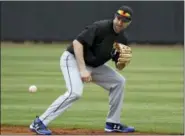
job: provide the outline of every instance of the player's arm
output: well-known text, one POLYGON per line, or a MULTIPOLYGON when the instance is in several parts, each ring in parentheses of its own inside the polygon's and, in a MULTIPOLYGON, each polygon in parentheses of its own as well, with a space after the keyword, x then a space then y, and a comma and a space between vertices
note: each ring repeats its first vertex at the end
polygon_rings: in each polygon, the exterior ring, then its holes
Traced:
POLYGON ((93 25, 86 27, 86 29, 80 33, 77 37, 73 42, 73 46, 75 55, 77 61, 78 67, 79 68, 82 80, 88 82, 91 80, 92 80, 90 73, 86 70, 86 67, 84 57, 84 46, 92 46, 93 40, 94 40, 95 32, 96 29, 94 25, 93 25))
MULTIPOLYGON (((79 64, 79 68, 80 70, 84 70, 85 68, 84 52, 85 50, 87 54, 88 52, 90 57, 91 55, 91 60, 93 55, 94 58, 92 51, 91 53, 91 50, 87 50, 93 45, 93 43, 96 33, 96 29, 97 29, 96 25, 92 24, 94 25, 87 26, 76 38, 73 42, 73 46, 75 54, 78 60, 77 60, 79 64)), ((89 58, 85 58, 86 60, 89 58)))
POLYGON ((79 41, 75 40, 73 42, 73 46, 76 59, 80 73, 82 80, 82 81, 86 82, 90 82, 92 80, 91 73, 86 70, 86 69, 83 52, 83 46, 79 41))
POLYGON ((75 55, 78 65, 80 71, 82 71, 86 70, 86 68, 84 59, 83 55, 84 57, 83 52, 83 46, 79 41, 75 40, 73 42, 73 46, 75 55))

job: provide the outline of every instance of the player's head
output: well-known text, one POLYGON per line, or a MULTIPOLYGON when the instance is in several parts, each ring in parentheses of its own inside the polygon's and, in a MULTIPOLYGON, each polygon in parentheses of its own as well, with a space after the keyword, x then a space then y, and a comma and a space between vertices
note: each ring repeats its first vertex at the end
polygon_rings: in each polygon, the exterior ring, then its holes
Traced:
POLYGON ((131 8, 127 6, 123 6, 121 7, 116 11, 115 16, 113 22, 113 26, 116 32, 118 33, 129 26, 132 20, 132 18, 133 12, 131 8))

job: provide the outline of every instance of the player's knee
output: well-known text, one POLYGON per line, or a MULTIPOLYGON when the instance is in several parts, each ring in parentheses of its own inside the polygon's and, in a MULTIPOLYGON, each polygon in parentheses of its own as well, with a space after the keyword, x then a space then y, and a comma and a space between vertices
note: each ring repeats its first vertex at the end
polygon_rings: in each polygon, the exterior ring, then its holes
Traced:
POLYGON ((75 90, 71 89, 71 90, 66 92, 64 95, 66 97, 70 97, 70 99, 76 100, 80 98, 82 95, 83 91, 83 87, 78 87, 78 89, 76 88, 75 90))
POLYGON ((83 90, 83 86, 79 86, 74 88, 76 89, 72 91, 72 96, 74 99, 78 99, 82 96, 83 90))
POLYGON ((73 93, 71 95, 72 99, 78 100, 76 99, 80 99, 82 95, 82 93, 71 92, 73 93))
POLYGON ((66 95, 69 95, 66 97, 70 97, 72 99, 78 99, 82 96, 83 90, 83 86, 73 86, 73 88, 72 88, 68 91, 66 95))

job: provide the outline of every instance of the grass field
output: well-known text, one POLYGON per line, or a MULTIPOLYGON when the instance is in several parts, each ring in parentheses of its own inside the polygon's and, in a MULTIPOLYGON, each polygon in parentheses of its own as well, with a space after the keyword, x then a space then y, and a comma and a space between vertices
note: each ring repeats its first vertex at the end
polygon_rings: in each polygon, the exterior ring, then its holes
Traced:
MULTIPOLYGON (((122 71, 121 73, 127 80, 122 118, 122 122, 129 125, 133 125, 138 131, 143 132, 170 133, 176 134, 183 133, 183 52, 183 47, 172 48, 162 47, 137 47, 133 46, 133 59, 129 66, 122 71)), ((28 126, 36 116, 42 114, 45 110, 57 97, 65 92, 65 84, 59 65, 59 60, 65 46, 56 44, 45 46, 41 44, 33 45, 24 45, 20 44, 14 45, 9 45, 1 43, 1 124, 12 125, 19 125, 28 126), (39 90, 35 93, 28 93, 28 87, 32 84, 36 84, 39 90)), ((103 129, 108 109, 108 93, 98 86, 90 83, 85 85, 83 97, 62 115, 51 123, 49 127, 72 128, 84 128, 103 129)), ((113 64, 110 60, 109 64, 113 66, 113 64)))

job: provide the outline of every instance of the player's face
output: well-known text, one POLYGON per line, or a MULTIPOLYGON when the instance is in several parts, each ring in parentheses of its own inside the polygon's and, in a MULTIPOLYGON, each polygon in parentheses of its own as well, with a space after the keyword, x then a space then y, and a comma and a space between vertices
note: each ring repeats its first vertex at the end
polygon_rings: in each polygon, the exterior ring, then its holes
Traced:
POLYGON ((113 19, 114 30, 118 33, 124 29, 128 27, 131 22, 124 22, 121 17, 117 16, 116 16, 114 20, 113 19))

